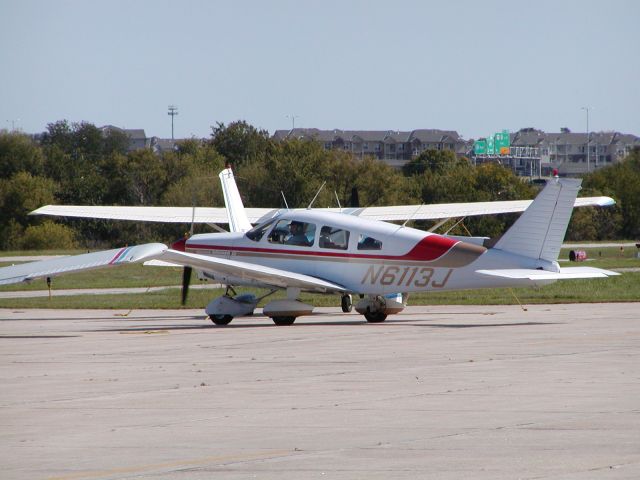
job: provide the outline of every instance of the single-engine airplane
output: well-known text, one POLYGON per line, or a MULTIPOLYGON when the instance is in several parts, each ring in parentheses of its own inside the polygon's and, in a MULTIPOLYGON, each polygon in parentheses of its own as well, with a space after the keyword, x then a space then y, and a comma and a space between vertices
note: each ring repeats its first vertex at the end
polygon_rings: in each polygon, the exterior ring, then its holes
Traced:
MULTIPOLYGON (((244 207, 231 169, 224 169, 220 175, 227 209, 202 209, 197 220, 194 208, 173 208, 183 222, 229 223, 231 232, 197 234, 168 246, 159 242, 0 268, 0 284, 15 283, 75 271, 139 262, 154 265, 185 267, 184 296, 193 267, 204 277, 228 285, 225 294, 212 300, 205 310, 215 325, 227 325, 233 318, 252 314, 259 301, 279 289, 285 289, 287 298, 269 301, 262 310, 277 325, 292 325, 297 317, 311 314, 314 307, 298 300, 301 291, 341 295, 342 311, 352 311, 352 295, 360 296, 354 309, 372 323, 383 322, 389 315, 403 311, 410 293, 467 289, 543 285, 566 279, 607 277, 619 273, 591 267, 560 268, 557 259, 574 205, 609 205, 614 202, 607 197, 577 199, 581 180, 552 178, 533 201, 493 202, 431 206, 441 214, 420 212, 415 206, 336 209, 301 209, 289 210, 249 209, 250 217, 244 207), (437 234, 379 220, 433 219, 504 212, 524 211, 515 223, 498 239, 490 241, 484 237, 463 237, 437 234), (251 294, 236 295, 233 286, 270 288, 271 292, 260 299, 251 294), (218 210, 224 210, 227 219, 221 219, 218 210)), ((121 218, 157 221, 157 215, 169 216, 167 209, 148 207, 104 207, 95 215, 95 207, 61 207, 47 206, 32 213, 61 215, 100 218, 121 218)))

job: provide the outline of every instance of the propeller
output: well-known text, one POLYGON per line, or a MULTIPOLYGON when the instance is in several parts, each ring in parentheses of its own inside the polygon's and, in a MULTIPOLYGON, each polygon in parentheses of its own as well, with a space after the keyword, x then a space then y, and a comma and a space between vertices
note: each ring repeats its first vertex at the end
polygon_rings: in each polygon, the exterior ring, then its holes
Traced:
MULTIPOLYGON (((183 269, 182 283, 181 296, 181 303, 183 306, 186 305, 188 294, 188 292, 191 280, 193 268, 189 266, 185 266, 183 269)), ((195 214, 195 198, 192 198, 192 220, 190 228, 189 233, 185 235, 182 246, 183 246, 182 251, 186 250, 185 249, 186 240, 192 236, 194 232, 195 214)))
POLYGON ((192 273, 192 267, 186 266, 183 269, 182 285, 181 296, 181 303, 183 306, 187 304, 186 303, 188 295, 188 291, 191 279, 192 273))
POLYGON ((350 202, 349 200, 350 205, 348 206, 352 207, 359 208, 360 206, 358 191, 356 186, 352 187, 350 202))

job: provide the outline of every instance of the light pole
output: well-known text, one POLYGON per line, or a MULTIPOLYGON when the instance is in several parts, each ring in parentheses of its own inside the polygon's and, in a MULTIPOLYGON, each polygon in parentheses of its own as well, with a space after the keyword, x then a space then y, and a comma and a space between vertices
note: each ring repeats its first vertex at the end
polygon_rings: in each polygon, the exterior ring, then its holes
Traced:
POLYGON ((8 125, 9 122, 11 122, 11 132, 15 132, 16 129, 15 128, 16 122, 20 122, 20 118, 16 119, 6 120, 8 125))
POLYGON ((292 114, 290 115, 286 115, 286 118, 291 118, 292 124, 292 130, 295 129, 295 119, 300 117, 297 115, 292 114))
POLYGON ((590 144, 589 129, 589 107, 581 107, 581 109, 586 111, 586 134, 587 138, 586 142, 587 154, 587 173, 589 173, 590 169, 590 149, 589 142, 590 144))
POLYGON ((178 110, 177 106, 173 105, 169 105, 168 108, 168 113, 171 117, 171 136, 173 142, 174 140, 174 116, 178 114, 178 110))

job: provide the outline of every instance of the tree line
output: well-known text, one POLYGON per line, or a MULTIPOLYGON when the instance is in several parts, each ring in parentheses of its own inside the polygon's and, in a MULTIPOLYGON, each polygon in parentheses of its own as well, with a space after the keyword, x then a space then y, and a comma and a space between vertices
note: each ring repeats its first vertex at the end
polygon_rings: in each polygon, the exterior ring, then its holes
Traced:
MULTIPOLYGON (((326 186, 318 196, 315 206, 347 206, 357 202, 361 206, 526 199, 534 197, 538 188, 514 175, 511 170, 496 164, 473 165, 449 151, 427 150, 398 170, 371 157, 357 158, 348 152, 324 149, 319 142, 308 140, 274 141, 268 133, 242 121, 215 125, 208 139, 189 139, 178 142, 175 151, 157 153, 147 148, 128 152, 129 139, 124 133, 112 130, 105 133, 89 122, 70 123, 64 120, 51 123, 37 141, 26 135, 14 132, 0 132, 0 249, 69 248, 73 247, 96 248, 151 241, 169 242, 182 235, 190 226, 79 219, 48 219, 27 215, 31 211, 45 204, 179 206, 224 206, 217 174, 228 163, 232 163, 245 206, 284 208, 283 193, 289 207, 306 207, 324 182, 326 186)), ((578 209, 574 214, 568 235, 570 239, 591 240, 640 237, 640 151, 636 150, 623 162, 587 175, 584 180, 582 195, 610 195, 618 201, 616 207, 609 209, 578 209)), ((453 233, 492 236, 499 235, 517 216, 501 215, 466 219, 462 224, 441 227, 453 233)), ((418 222, 418 227, 429 227, 431 222, 418 222)), ((200 226, 198 231, 208 231, 206 226, 200 226)))

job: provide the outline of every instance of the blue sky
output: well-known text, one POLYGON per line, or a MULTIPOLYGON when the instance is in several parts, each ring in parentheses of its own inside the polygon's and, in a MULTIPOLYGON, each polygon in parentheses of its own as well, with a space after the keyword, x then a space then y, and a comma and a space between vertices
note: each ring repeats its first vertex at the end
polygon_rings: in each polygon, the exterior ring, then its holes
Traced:
POLYGON ((640 135, 640 2, 634 0, 582 1, 348 1, 126 1, 0 0, 0 128, 19 128, 26 132, 42 132, 48 123, 63 119, 145 129, 148 136, 170 137, 171 125, 166 106, 173 103, 180 109, 175 121, 175 137, 209 136, 211 124, 241 119, 270 132, 291 127, 290 115, 296 115, 296 126, 326 129, 409 130, 420 128, 454 129, 466 138, 475 138, 504 129, 514 130, 530 126, 553 132, 565 126, 576 132, 586 130, 585 106, 590 106, 590 130, 616 130, 640 135))

